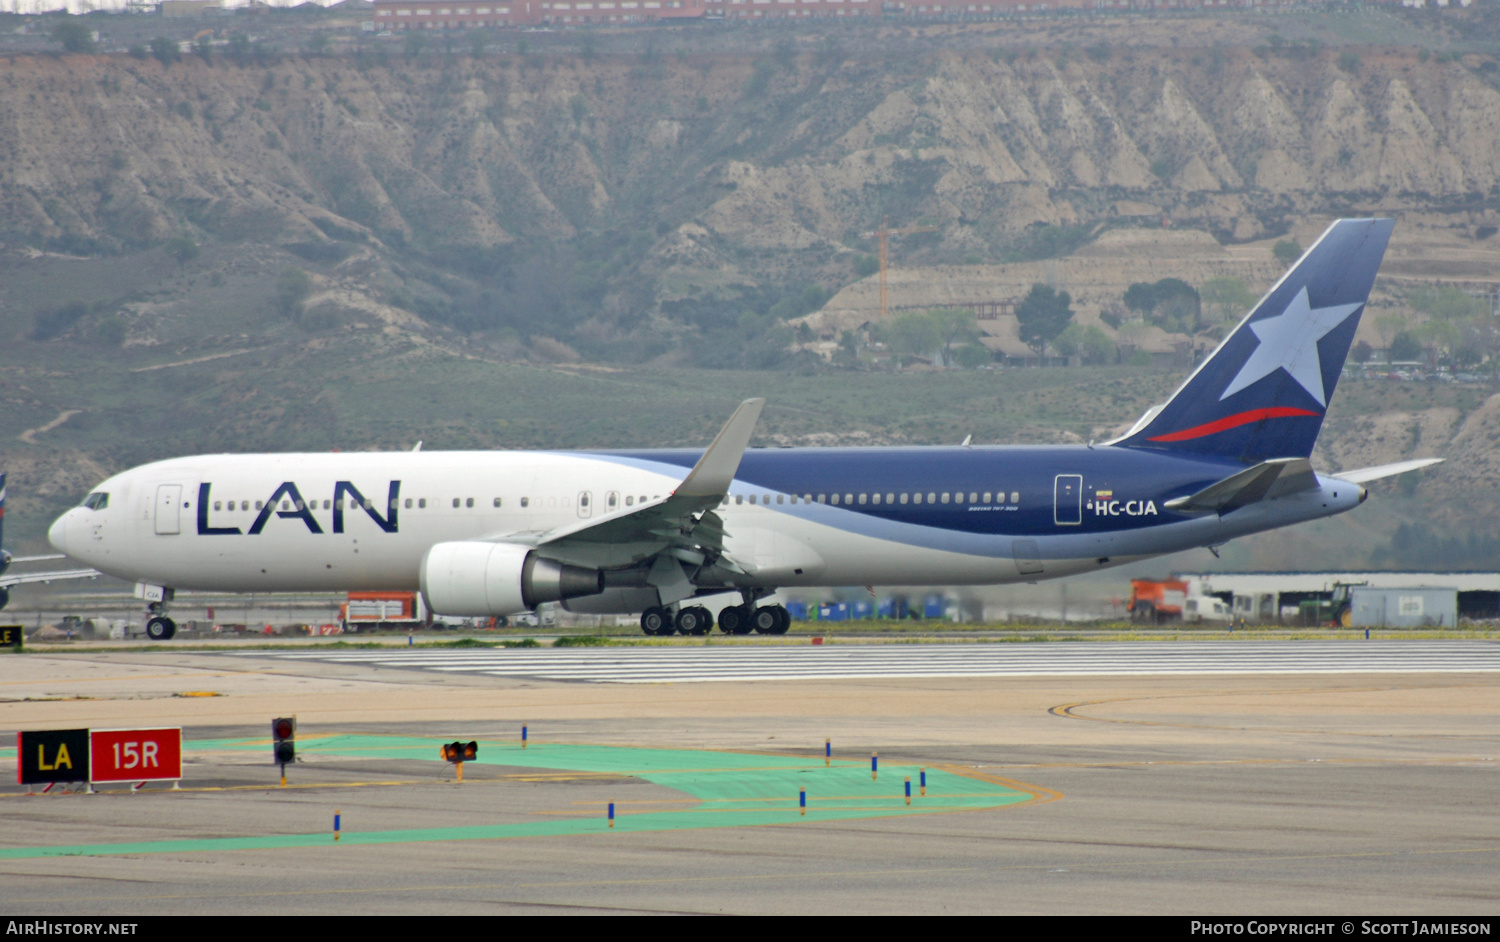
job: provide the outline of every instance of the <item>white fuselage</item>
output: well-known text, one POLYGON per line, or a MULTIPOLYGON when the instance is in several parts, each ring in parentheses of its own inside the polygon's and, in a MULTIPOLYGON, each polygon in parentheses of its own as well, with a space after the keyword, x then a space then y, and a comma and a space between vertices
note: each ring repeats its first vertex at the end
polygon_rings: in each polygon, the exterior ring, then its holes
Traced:
MULTIPOLYGON (((59 550, 114 577, 163 587, 243 592, 417 589, 423 558, 434 544, 453 541, 505 541, 508 536, 542 533, 623 512, 671 493, 682 481, 683 468, 576 453, 520 452, 403 452, 215 455, 160 461, 113 476, 95 489, 108 497, 105 506, 73 508, 56 522, 48 536, 59 550)), ((878 534, 845 525, 855 512, 736 481, 717 513, 724 521, 725 551, 745 572, 744 583, 764 586, 989 584, 1055 578, 1340 512, 1358 503, 1357 488, 1344 484, 1340 495, 1327 480, 1319 490, 1240 511, 1232 522, 1213 515, 1152 527, 1149 531, 1061 528, 1055 533, 958 534, 951 540, 941 528, 890 521, 878 534), (1016 536, 1032 537, 1045 572, 1015 559, 1016 536)), ((1038 487, 1022 492, 1017 505, 1041 501, 1050 503, 1053 494, 1038 487)))

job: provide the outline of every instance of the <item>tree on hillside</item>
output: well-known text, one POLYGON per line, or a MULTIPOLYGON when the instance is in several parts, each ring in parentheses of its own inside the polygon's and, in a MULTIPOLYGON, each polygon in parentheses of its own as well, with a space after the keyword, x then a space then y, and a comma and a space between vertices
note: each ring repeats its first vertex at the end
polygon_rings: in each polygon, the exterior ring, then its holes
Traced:
POLYGON ((277 281, 276 296, 277 305, 283 314, 294 320, 300 317, 305 300, 311 292, 313 285, 310 277, 304 270, 294 267, 288 267, 282 271, 277 281))
POLYGON ((937 352, 943 340, 941 328, 937 321, 925 312, 908 312, 896 316, 888 327, 879 332, 896 354, 927 356, 937 352))
POLYGON ((166 37, 156 37, 151 40, 149 45, 152 56, 156 58, 166 67, 180 60, 180 49, 177 41, 166 37))
POLYGON ((1059 291, 1045 284, 1035 283, 1027 295, 1016 307, 1020 339, 1037 352, 1039 357, 1044 355, 1046 346, 1066 328, 1072 318, 1071 297, 1067 291, 1059 291))
POLYGON ((1388 356, 1390 362, 1418 360, 1422 354, 1422 345, 1416 336, 1408 331, 1401 331, 1395 335, 1390 345, 1388 356))
POLYGON ((1242 279, 1234 277, 1219 277, 1204 282, 1199 291, 1204 312, 1209 323, 1232 323, 1245 315, 1258 300, 1242 279))
POLYGON ((1107 363, 1115 351, 1115 345, 1104 331, 1096 325, 1085 326, 1073 322, 1053 340, 1053 347, 1056 352, 1065 357, 1079 356, 1084 363, 1107 363))
POLYGON ((970 310, 963 308, 945 307, 932 310, 929 315, 933 320, 941 339, 939 349, 946 361, 948 351, 958 342, 975 340, 978 334, 975 316, 970 310))
POLYGON ((1174 278, 1165 278, 1153 283, 1135 283, 1129 286, 1123 298, 1126 307, 1143 315, 1146 319, 1171 332, 1184 333, 1194 333, 1201 328, 1201 302, 1199 293, 1184 281, 1174 278))
POLYGON ((50 37, 53 41, 61 43, 66 52, 79 53, 87 53, 95 51, 93 33, 88 26, 71 16, 66 16, 53 31, 50 37))
POLYGON ((1276 259, 1284 264, 1290 264, 1296 261, 1301 256, 1303 249, 1298 241, 1289 237, 1276 242, 1272 249, 1272 254, 1276 259))

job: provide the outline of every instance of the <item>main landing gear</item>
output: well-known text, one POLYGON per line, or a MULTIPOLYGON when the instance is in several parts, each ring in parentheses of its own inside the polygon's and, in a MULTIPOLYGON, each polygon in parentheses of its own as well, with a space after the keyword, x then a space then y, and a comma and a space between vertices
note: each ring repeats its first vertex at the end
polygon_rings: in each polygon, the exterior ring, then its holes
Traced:
MULTIPOLYGON (((726 634, 747 635, 753 632, 770 635, 786 634, 790 626, 790 615, 784 606, 776 605, 756 607, 751 603, 722 609, 717 620, 720 631, 726 634)), ((650 607, 641 615, 641 626, 643 633, 649 636, 668 636, 674 634, 701 636, 709 634, 714 622, 712 613, 704 606, 687 606, 674 613, 666 607, 650 607)))
POLYGON ((752 603, 743 605, 726 607, 719 613, 718 622, 720 631, 726 634, 745 635, 752 632, 770 635, 781 635, 786 633, 790 626, 790 614, 784 606, 776 605, 755 607, 752 603))

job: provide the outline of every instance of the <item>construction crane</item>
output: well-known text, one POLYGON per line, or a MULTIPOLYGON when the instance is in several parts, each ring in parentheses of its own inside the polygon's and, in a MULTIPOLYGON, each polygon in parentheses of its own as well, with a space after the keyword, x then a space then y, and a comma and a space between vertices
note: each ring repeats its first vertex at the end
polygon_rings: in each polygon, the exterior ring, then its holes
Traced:
POLYGON ((878 280, 880 317, 884 321, 888 315, 888 301, 887 274, 889 254, 889 236, 938 231, 938 227, 927 225, 910 226, 892 229, 887 218, 882 220, 882 226, 876 230, 862 233, 861 237, 878 239, 879 276, 878 280))

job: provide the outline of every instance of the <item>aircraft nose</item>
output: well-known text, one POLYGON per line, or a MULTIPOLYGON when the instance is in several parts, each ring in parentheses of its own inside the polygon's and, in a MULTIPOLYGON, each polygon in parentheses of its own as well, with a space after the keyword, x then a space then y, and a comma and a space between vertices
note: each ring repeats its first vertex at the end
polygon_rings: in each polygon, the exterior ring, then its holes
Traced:
POLYGON ((73 512, 69 511, 55 521, 48 531, 48 541, 57 551, 65 554, 68 553, 67 533, 70 519, 73 512))

